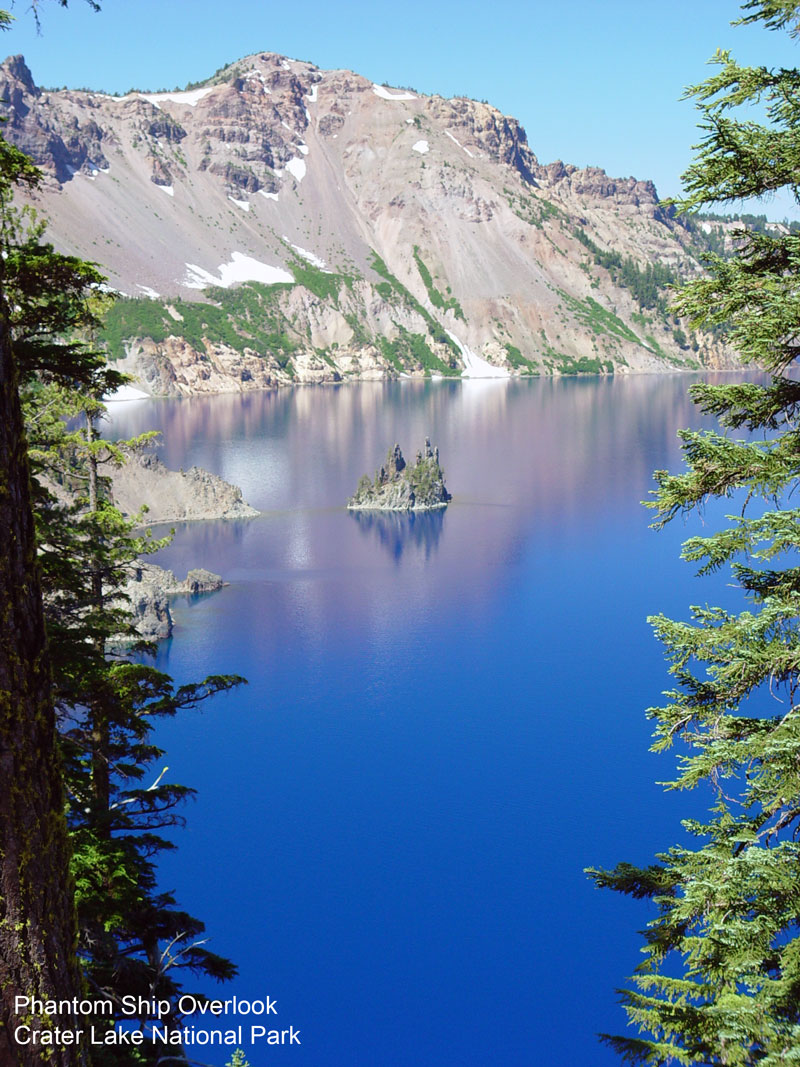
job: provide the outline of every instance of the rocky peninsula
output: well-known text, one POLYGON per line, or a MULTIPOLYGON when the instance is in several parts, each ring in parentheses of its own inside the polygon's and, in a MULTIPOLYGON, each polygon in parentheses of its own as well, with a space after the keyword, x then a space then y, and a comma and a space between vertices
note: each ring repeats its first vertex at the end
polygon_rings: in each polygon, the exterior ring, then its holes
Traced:
POLYGON ((426 437, 424 450, 417 453, 415 464, 408 466, 397 443, 390 449, 385 463, 377 472, 373 482, 366 474, 362 477, 355 493, 346 506, 350 510, 419 511, 445 508, 452 497, 444 485, 444 473, 440 464, 438 447, 432 447, 430 439, 426 437))
POLYGON ((241 489, 202 468, 193 467, 186 471, 175 471, 168 468, 154 453, 129 455, 126 464, 111 473, 111 489, 114 502, 124 515, 131 517, 136 516, 143 505, 147 508, 146 524, 218 519, 236 519, 256 516, 260 513, 243 501, 241 489))
POLYGON ((170 605, 171 599, 182 596, 191 598, 220 589, 226 584, 220 576, 203 569, 191 569, 184 580, 178 579, 173 572, 154 564, 138 561, 131 569, 130 577, 122 592, 124 600, 134 617, 134 622, 139 635, 146 640, 160 640, 170 637, 173 631, 173 621, 170 605))

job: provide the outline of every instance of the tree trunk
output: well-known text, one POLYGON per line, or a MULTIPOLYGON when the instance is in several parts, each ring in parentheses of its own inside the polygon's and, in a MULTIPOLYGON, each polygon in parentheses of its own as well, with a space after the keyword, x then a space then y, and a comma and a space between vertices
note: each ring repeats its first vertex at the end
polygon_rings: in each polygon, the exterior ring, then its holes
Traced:
MULTIPOLYGON (((69 850, 38 574, 24 432, 8 326, 0 308, 0 895, 0 1064, 41 1067, 48 1049, 35 1044, 16 1045, 14 1029, 23 1023, 38 1031, 60 1026, 73 1030, 81 1021, 69 1014, 41 1016, 35 1011, 17 1010, 16 997, 69 1000, 81 995, 75 955, 76 933, 69 869, 69 850)), ((78 1048, 53 1046, 47 1067, 72 1067, 82 1058, 78 1048)))

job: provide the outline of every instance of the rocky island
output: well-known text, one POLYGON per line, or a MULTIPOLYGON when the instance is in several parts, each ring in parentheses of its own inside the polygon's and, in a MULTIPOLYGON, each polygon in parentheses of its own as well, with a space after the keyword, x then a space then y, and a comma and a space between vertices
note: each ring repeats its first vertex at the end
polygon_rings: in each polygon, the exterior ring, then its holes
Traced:
POLYGON ((452 497, 444 485, 444 474, 439 461, 439 449, 431 446, 430 438, 426 438, 424 451, 418 452, 413 466, 408 466, 397 443, 389 451, 386 462, 377 472, 372 482, 366 474, 362 477, 355 493, 347 505, 348 509, 357 510, 418 511, 445 508, 452 497))

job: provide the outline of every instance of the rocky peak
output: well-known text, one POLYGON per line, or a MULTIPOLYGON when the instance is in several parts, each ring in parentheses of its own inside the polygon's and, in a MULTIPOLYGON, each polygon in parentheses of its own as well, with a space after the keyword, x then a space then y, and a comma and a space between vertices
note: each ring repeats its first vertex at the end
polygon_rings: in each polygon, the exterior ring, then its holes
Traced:
POLYGON ((60 183, 67 181, 79 170, 89 171, 103 169, 108 165, 102 147, 103 131, 96 121, 89 119, 81 123, 75 115, 71 115, 64 121, 59 122, 57 117, 52 117, 36 105, 43 93, 36 85, 22 55, 8 58, 0 67, 0 100, 8 109, 7 129, 13 142, 33 159, 37 164, 53 174, 60 183))
MULTIPOLYGON (((430 438, 426 437, 425 442, 424 452, 421 450, 417 452, 416 459, 416 464, 419 465, 425 460, 432 460, 438 468, 439 464, 439 452, 438 445, 434 448, 431 444, 430 438)), ((395 448, 399 453, 399 448, 396 444, 395 448)))
MULTIPOLYGON (((538 163, 521 124, 488 104, 465 98, 449 100, 397 87, 382 86, 348 70, 327 71, 271 53, 256 53, 184 91, 132 92, 122 98, 88 91, 39 91, 21 57, 13 57, 0 67, 8 107, 7 138, 31 155, 50 178, 37 195, 58 246, 93 259, 99 249, 112 286, 132 298, 142 294, 149 304, 125 306, 116 353, 159 392, 182 393, 250 390, 301 381, 444 374, 565 373, 656 370, 706 359, 705 349, 656 308, 642 304, 638 279, 620 278, 592 248, 644 265, 657 259, 686 275, 698 269, 689 232, 671 222, 651 182, 610 178, 601 168, 538 163), (183 312, 175 301, 202 301, 210 296, 232 332, 183 312), (241 283, 270 287, 263 292, 223 293, 241 283)), ((388 483, 416 466, 395 450, 383 467, 388 483)), ((437 463, 425 445, 423 467, 437 463)))
POLYGON ((381 480, 384 481, 388 478, 393 479, 406 467, 406 463, 399 445, 395 443, 394 448, 389 451, 385 468, 381 468, 381 480))
POLYGON ((34 82, 31 72, 27 66, 22 55, 15 55, 7 58, 0 66, 0 98, 16 108, 23 102, 24 96, 28 94, 38 96, 41 92, 34 82))
POLYGON ((250 60, 240 64, 229 82, 197 103, 203 124, 192 134, 203 153, 201 168, 222 177, 231 193, 239 192, 273 191, 276 187, 274 171, 297 157, 302 150, 298 147, 308 126, 308 116, 305 104, 306 87, 294 72, 274 63, 277 57, 253 57, 252 64, 243 74, 240 68, 248 66, 250 60))
POLYGON ((522 126, 516 119, 504 115, 497 109, 487 104, 466 98, 446 99, 435 96, 430 99, 428 110, 431 115, 455 131, 454 135, 460 144, 468 148, 472 147, 484 151, 492 160, 512 166, 528 184, 536 185, 535 172, 539 164, 527 141, 527 134, 522 126))

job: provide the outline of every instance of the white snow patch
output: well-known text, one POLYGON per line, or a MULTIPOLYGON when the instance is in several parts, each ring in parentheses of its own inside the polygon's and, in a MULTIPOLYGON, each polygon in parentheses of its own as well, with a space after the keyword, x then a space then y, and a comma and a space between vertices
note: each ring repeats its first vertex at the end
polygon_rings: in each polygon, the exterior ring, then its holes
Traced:
POLYGON ((462 373, 462 377, 479 378, 509 378, 509 373, 506 369, 494 366, 475 354, 469 347, 464 344, 450 331, 445 331, 458 347, 460 351, 465 364, 465 369, 462 373))
POLYGON ((467 148, 463 145, 447 130, 444 130, 445 134, 460 148, 471 158, 474 158, 474 154, 467 148))
POLYGON ((412 100, 417 98, 415 93, 404 91, 396 93, 392 93, 385 87, 381 85, 373 84, 373 93, 383 99, 394 101, 412 100))
POLYGON ((214 90, 214 86, 209 86, 189 91, 166 93, 150 94, 138 93, 137 96, 154 104, 158 107, 161 102, 167 101, 187 105, 193 107, 202 99, 214 90))
POLYGON ((291 69, 289 63, 285 60, 283 60, 281 64, 282 68, 285 69, 291 69))
POLYGON ((304 112, 307 122, 311 122, 311 116, 309 111, 307 107, 305 109, 304 107, 304 112))
POLYGON ((305 161, 300 158, 296 157, 286 162, 285 169, 288 171, 295 177, 299 184, 305 176, 307 168, 305 161))
POLYGON ((318 99, 318 85, 316 84, 312 86, 311 92, 307 95, 307 99, 311 102, 316 102, 318 99))
POLYGON ((266 191, 262 189, 258 192, 266 198, 276 201, 280 200, 279 199, 279 194, 266 191))
POLYGON ((406 124, 413 124, 413 118, 408 118, 405 120, 406 124))
POLYGON ((107 404, 112 403, 122 402, 145 399, 150 399, 150 395, 129 385, 126 384, 119 387, 114 393, 103 396, 103 402, 107 404))
POLYGON ((288 243, 293 250, 304 259, 321 270, 326 273, 333 273, 327 267, 326 262, 315 254, 291 242, 287 236, 283 235, 282 239, 288 243))
POLYGON ((171 185, 157 185, 157 189, 158 188, 169 196, 174 197, 174 187, 171 185))
POLYGON ((281 123, 281 125, 288 130, 293 133, 294 133, 291 126, 284 120, 282 118, 281 123))
POLYGON ((248 212, 250 211, 250 205, 249 201, 237 199, 229 195, 228 199, 241 209, 248 212))
POLYGON ((148 286, 137 283, 137 288, 141 290, 144 296, 148 297, 152 299, 156 299, 160 298, 160 294, 156 291, 148 286))
POLYGON ((425 154, 429 152, 430 148, 429 144, 427 140, 419 140, 412 146, 412 150, 417 152, 421 154, 425 154))
POLYGON ((309 147, 305 144, 300 144, 295 147, 306 156, 309 152, 309 147))
POLYGON ((294 276, 289 272, 279 267, 268 265, 254 258, 239 252, 233 252, 229 264, 221 264, 219 268, 223 287, 227 288, 238 281, 259 281, 265 284, 294 283, 294 276))
POLYGON ((254 281, 266 284, 293 283, 295 277, 284 269, 266 264, 242 253, 233 251, 230 262, 218 266, 219 277, 201 267, 193 264, 186 263, 187 272, 182 284, 188 288, 203 289, 210 285, 228 288, 237 282, 254 281))
POLYGON ((221 284, 221 279, 215 276, 203 268, 193 264, 186 263, 186 274, 181 284, 188 288, 202 290, 209 286, 217 286, 221 284))
POLYGON ((262 88, 265 93, 271 94, 271 89, 266 85, 263 73, 254 68, 249 71, 244 76, 246 80, 257 79, 261 82, 262 88))

